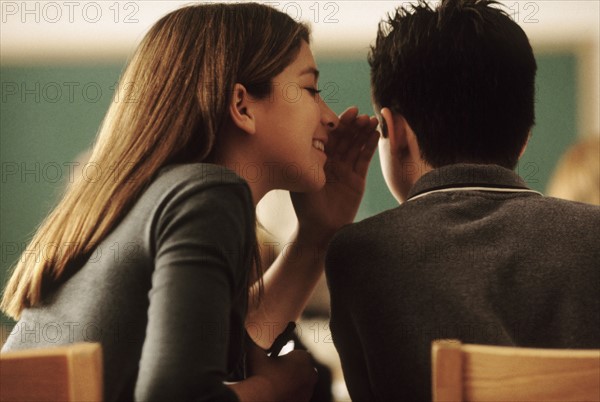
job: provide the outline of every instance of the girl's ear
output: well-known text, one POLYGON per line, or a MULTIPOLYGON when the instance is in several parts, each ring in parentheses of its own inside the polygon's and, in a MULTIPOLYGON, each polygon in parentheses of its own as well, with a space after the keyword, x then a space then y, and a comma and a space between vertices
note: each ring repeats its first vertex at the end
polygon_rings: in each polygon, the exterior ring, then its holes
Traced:
POLYGON ((230 105, 229 106, 229 111, 232 122, 240 129, 246 133, 252 135, 256 133, 256 125, 255 116, 252 109, 252 105, 253 101, 245 87, 242 84, 236 83, 234 87, 230 105))

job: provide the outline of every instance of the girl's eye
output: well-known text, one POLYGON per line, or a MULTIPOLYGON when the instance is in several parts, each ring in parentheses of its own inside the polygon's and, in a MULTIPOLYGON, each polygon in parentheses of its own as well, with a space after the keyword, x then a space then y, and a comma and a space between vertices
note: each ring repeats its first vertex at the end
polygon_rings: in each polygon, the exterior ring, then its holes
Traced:
POLYGON ((310 93, 312 94, 310 95, 316 96, 317 94, 321 93, 321 90, 315 89, 317 88, 309 87, 304 88, 310 93))

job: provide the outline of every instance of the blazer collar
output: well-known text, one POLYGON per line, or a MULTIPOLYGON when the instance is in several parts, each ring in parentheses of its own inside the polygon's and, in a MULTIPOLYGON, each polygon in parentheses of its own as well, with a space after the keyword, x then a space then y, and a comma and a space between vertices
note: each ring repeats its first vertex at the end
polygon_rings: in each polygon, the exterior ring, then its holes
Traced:
POLYGON ((455 188, 478 187, 499 188, 529 190, 525 182, 513 171, 497 165, 487 164, 452 164, 431 171, 423 175, 415 184, 409 192, 408 199, 427 192, 449 188, 455 188))

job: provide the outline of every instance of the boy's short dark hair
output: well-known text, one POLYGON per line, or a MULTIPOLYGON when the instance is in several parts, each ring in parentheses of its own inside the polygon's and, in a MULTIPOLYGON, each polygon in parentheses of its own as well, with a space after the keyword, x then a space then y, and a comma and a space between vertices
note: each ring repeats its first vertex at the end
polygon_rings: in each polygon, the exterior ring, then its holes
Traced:
POLYGON ((536 64, 532 49, 524 32, 504 11, 491 6, 499 3, 489 0, 443 0, 435 10, 422 0, 416 5, 398 9, 387 21, 380 23, 376 42, 369 55, 373 100, 378 107, 388 107, 394 112, 404 116, 416 135, 423 159, 434 167, 457 163, 493 163, 512 169, 516 166, 522 148, 534 121, 534 92, 536 64))

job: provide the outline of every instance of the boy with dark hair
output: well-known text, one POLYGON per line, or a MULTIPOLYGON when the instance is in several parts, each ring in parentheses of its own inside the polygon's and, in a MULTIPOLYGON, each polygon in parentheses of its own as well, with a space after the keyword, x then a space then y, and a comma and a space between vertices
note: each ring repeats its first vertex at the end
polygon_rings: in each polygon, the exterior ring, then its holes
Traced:
POLYGON ((340 355, 349 392, 354 401, 431 401, 430 347, 433 339, 454 338, 470 343, 556 348, 600 348, 600 300, 597 295, 600 278, 600 208, 546 197, 528 188, 523 180, 513 171, 526 145, 534 119, 534 88, 536 65, 530 43, 521 28, 490 0, 443 0, 435 10, 423 1, 409 10, 401 8, 379 27, 378 37, 370 55, 373 100, 382 128, 379 151, 386 184, 401 206, 342 229, 330 245, 326 267, 331 296, 331 327, 334 341, 340 355))

